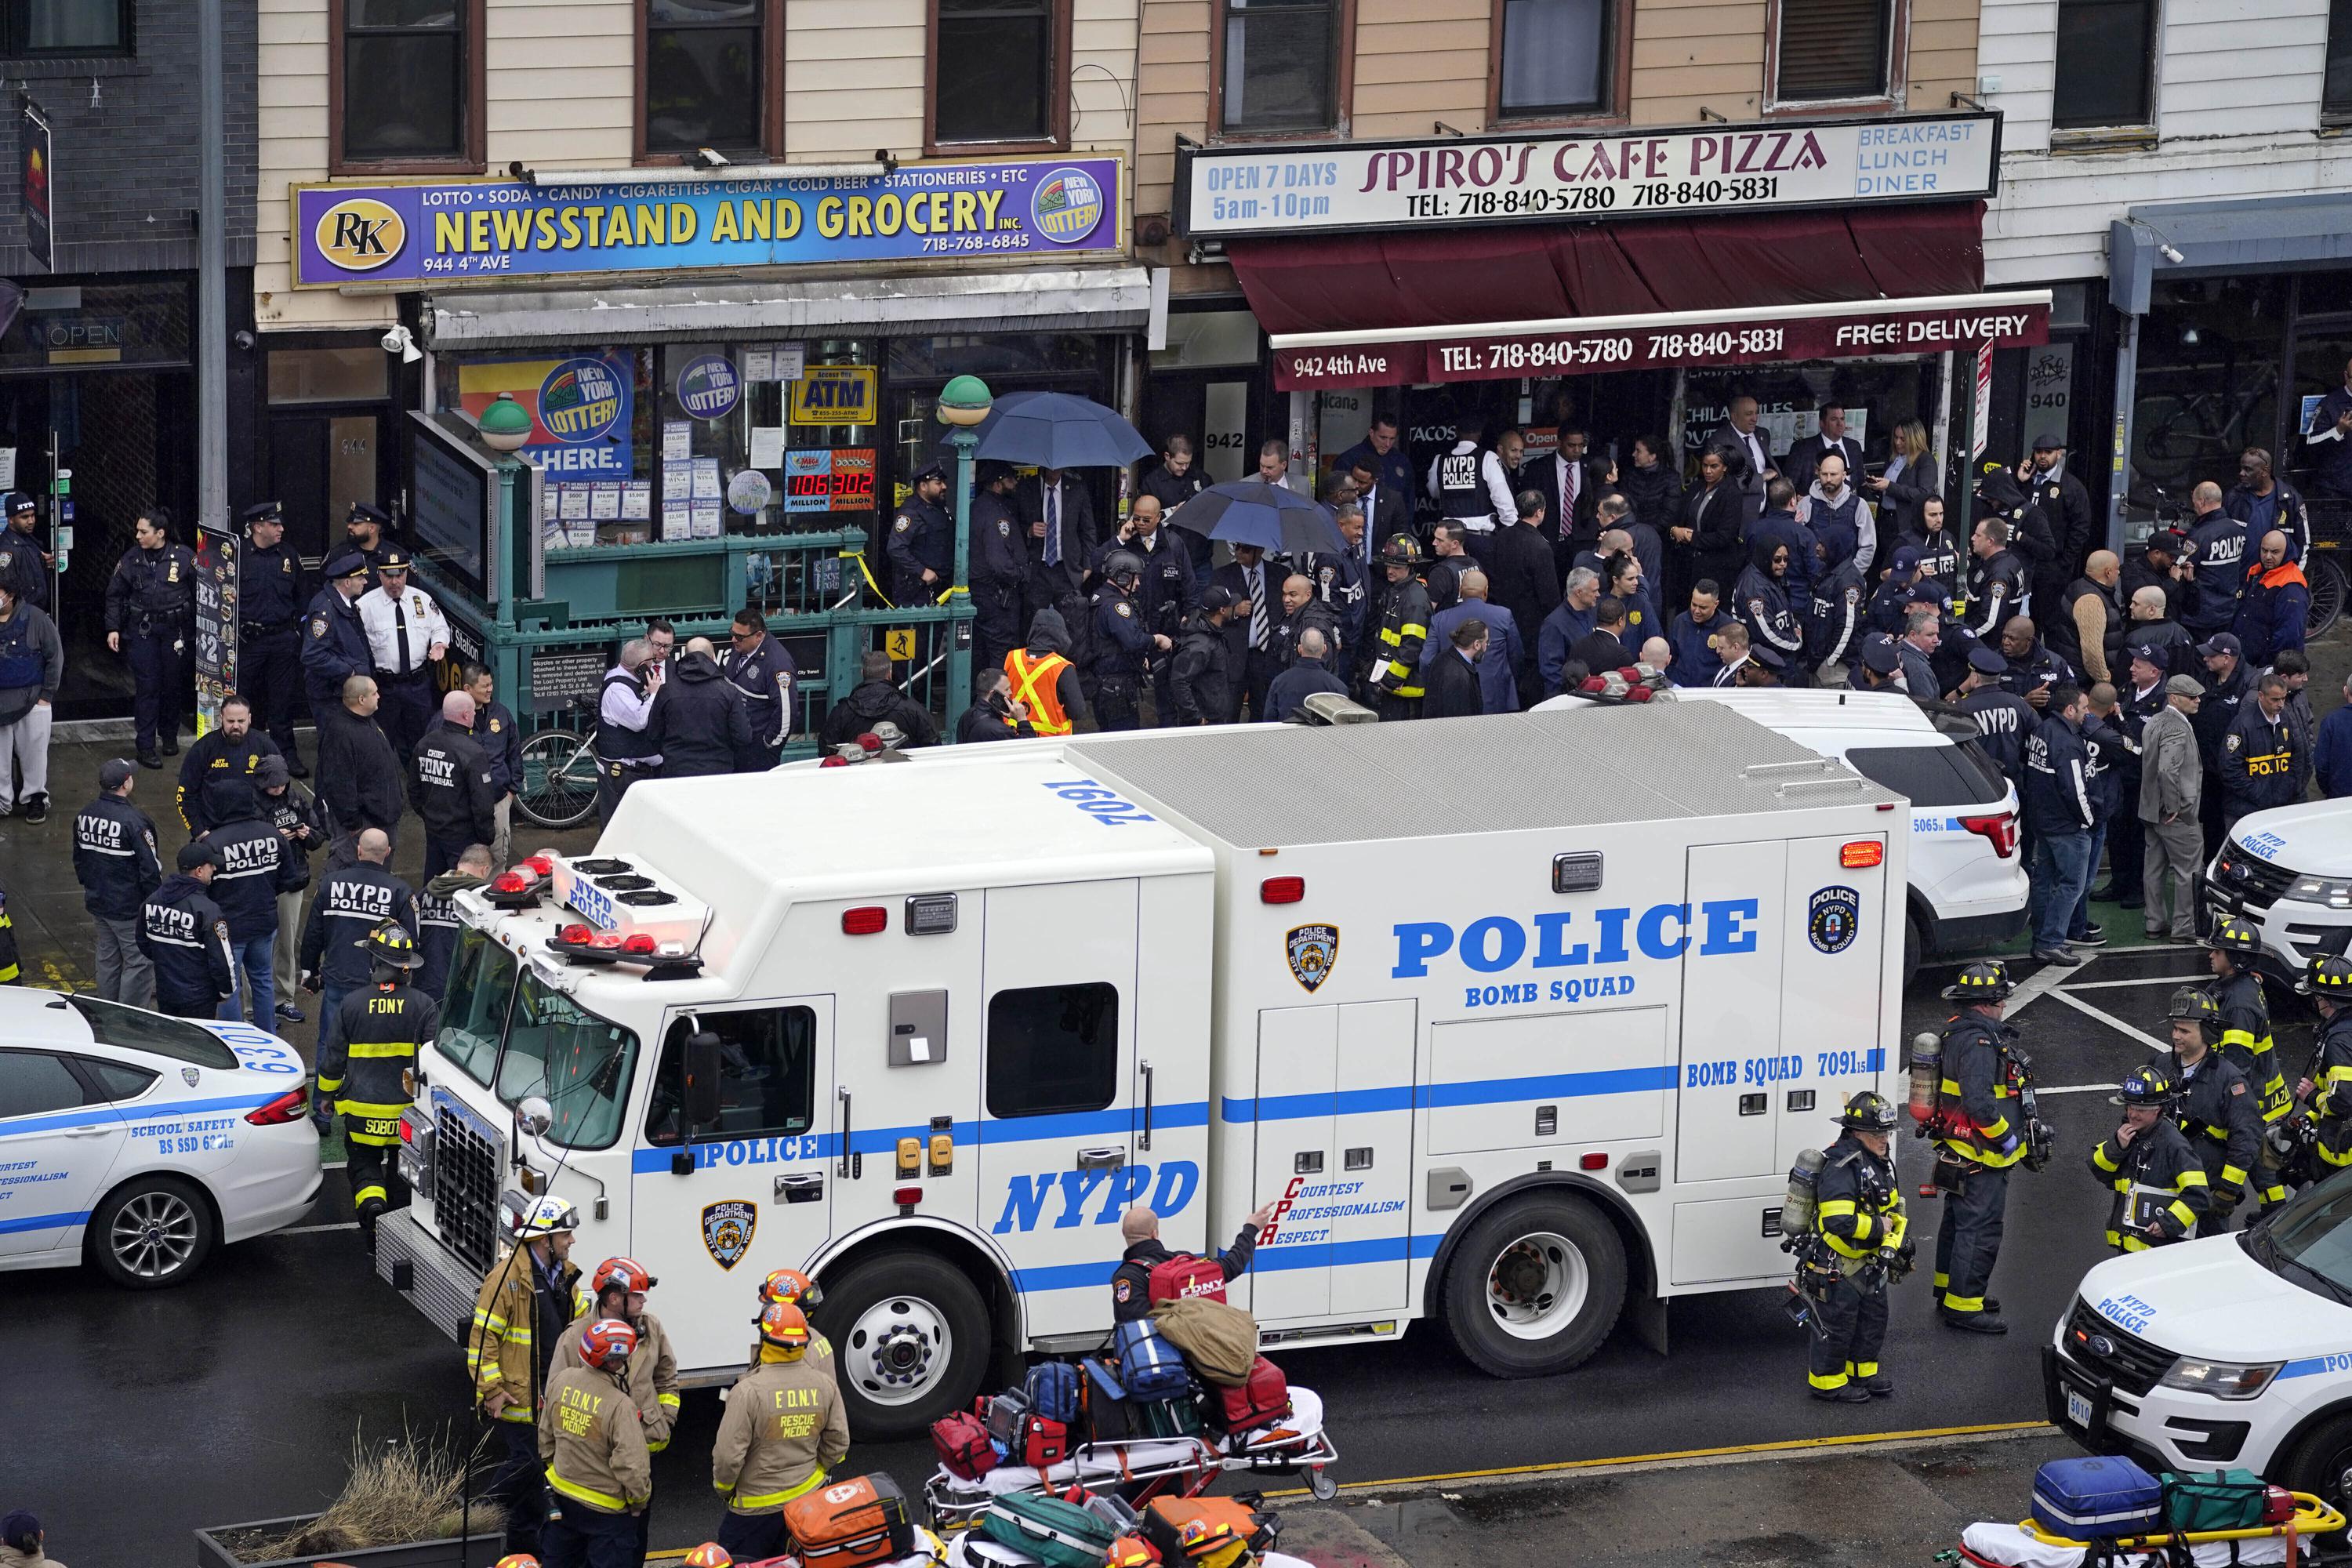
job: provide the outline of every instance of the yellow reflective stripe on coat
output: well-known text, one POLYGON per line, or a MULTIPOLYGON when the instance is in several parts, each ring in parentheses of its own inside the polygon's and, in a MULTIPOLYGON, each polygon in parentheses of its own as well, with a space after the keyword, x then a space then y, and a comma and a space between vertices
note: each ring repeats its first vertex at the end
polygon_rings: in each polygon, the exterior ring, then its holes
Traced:
POLYGON ((821 1465, 803 1481, 781 1491, 747 1496, 737 1494, 730 1499, 730 1506, 742 1510, 764 1509, 789 1502, 814 1489, 824 1482, 827 1473, 821 1465))
POLYGON ((550 1465, 545 1471, 546 1482, 558 1492, 607 1511, 618 1513, 626 1511, 628 1505, 625 1500, 618 1495, 602 1492, 561 1477, 553 1466, 550 1465))
POLYGON ((679 1394, 674 1392, 665 1392, 657 1394, 657 1403, 664 1408, 674 1412, 680 1408, 681 1402, 679 1394))
POLYGON ((348 1058, 383 1058, 415 1055, 415 1044, 405 1042, 365 1043, 365 1041, 348 1044, 345 1048, 348 1058))

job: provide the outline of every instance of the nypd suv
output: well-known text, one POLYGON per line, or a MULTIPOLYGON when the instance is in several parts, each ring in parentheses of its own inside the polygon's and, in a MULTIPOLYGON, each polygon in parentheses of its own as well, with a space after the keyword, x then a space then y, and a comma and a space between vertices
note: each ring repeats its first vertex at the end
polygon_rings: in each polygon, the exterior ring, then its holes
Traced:
POLYGON ((2332 799, 2252 813, 2240 819, 2204 874, 2203 900, 2210 921, 2234 917, 2252 926, 2261 936, 2260 969, 2299 992, 2306 989, 2311 959, 2325 954, 2345 955, 2352 940, 2352 804, 2332 799))
POLYGON ((90 1263, 118 1284, 139 1289, 177 1284, 192 1275, 215 1244, 247 1239, 293 1223, 308 1210, 321 1181, 318 1137, 307 1117, 306 1071, 292 1047, 243 1023, 184 1021, 84 995, 0 987, 0 1271, 90 1263))

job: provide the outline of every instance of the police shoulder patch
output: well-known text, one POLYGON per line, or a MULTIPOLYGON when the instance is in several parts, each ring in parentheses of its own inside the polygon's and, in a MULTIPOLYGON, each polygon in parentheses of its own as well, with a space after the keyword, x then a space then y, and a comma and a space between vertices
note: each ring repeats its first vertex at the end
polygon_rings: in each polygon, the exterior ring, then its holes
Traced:
POLYGON ((1114 605, 1114 613, 1123 617, 1131 617, 1134 613, 1131 605, 1122 598, 1114 605))
POLYGON ((999 519, 997 522, 997 530, 1001 537, 1010 537, 1012 531, 1012 521, 1008 519, 999 519))
POLYGON ((912 526, 912 521, 907 515, 901 514, 894 519, 893 532, 904 533, 909 531, 912 526))
POLYGON ((329 626, 327 616, 322 614, 313 616, 310 621, 310 631, 313 637, 322 639, 328 635, 329 626))
POLYGON ((1121 1305, 1128 1304, 1132 1299, 1133 1290, 1131 1279, 1120 1277, 1114 1280, 1114 1291, 1115 1300, 1121 1305))

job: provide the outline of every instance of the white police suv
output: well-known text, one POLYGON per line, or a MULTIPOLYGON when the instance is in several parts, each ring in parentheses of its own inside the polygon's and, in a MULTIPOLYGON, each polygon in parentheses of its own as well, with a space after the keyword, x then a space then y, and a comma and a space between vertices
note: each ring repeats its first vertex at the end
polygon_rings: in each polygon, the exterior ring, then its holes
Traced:
POLYGON ((2352 1499, 2352 1174, 2339 1174, 2299 1192, 2254 1229, 2123 1256, 2093 1268, 2042 1357, 2049 1418, 2089 1448, 2129 1454, 2152 1469, 2247 1468, 2279 1484, 2324 1496, 2339 1507, 2352 1499))
POLYGON ((2344 955, 2352 942, 2352 802, 2329 799, 2252 813, 2242 818, 2207 868, 2202 884, 2203 900, 2211 920, 2235 916, 2255 928, 2263 942, 2258 963, 2263 971, 2300 991, 2306 991, 2310 960, 2324 954, 2344 955))
POLYGON ((290 1046, 247 1024, 176 1019, 79 994, 0 986, 0 1271, 91 1262, 119 1285, 145 1289, 180 1283, 218 1243, 244 1240, 291 1224, 308 1210, 321 1181, 318 1136, 307 1117, 307 1070, 290 1046))

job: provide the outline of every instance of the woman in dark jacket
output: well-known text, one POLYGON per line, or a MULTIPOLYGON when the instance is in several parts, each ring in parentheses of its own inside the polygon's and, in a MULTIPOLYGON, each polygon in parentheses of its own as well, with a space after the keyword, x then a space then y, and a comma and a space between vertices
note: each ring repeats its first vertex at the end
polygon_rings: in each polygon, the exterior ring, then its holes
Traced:
POLYGON ((1658 530, 1661 535, 1680 521, 1683 499, 1683 483, 1664 460, 1663 440, 1644 435, 1635 438, 1632 446, 1630 465, 1621 466, 1618 487, 1631 505, 1634 518, 1658 530))
POLYGON ((1630 552, 1618 552, 1607 557, 1602 565, 1603 595, 1618 598, 1625 608, 1627 619, 1620 636, 1629 653, 1637 656, 1644 641, 1653 637, 1664 637, 1666 628, 1654 596, 1643 575, 1639 560, 1630 552))
POLYGON ((1927 499, 1942 494, 1939 465, 1929 448, 1924 423, 1915 419, 1897 424, 1891 437, 1892 457, 1881 477, 1864 481, 1861 487, 1874 492, 1881 514, 1880 531, 1885 538, 1921 532, 1920 506, 1927 499), (1886 527, 1885 513, 1894 513, 1893 529, 1886 527))
POLYGON ((1719 586, 1738 575, 1748 551, 1742 538, 1746 513, 1743 489, 1726 449, 1711 446, 1700 457, 1700 484, 1686 496, 1677 526, 1668 531, 1669 540, 1683 542, 1690 569, 1680 586, 1680 597, 1685 601, 1691 584, 1700 580, 1714 580, 1719 586))
POLYGON ((1769 536, 1755 541, 1750 563, 1739 575, 1734 594, 1734 611, 1748 631, 1753 647, 1769 647, 1793 662, 1802 647, 1801 629, 1790 605, 1784 585, 1789 562, 1789 549, 1783 539, 1769 536))

